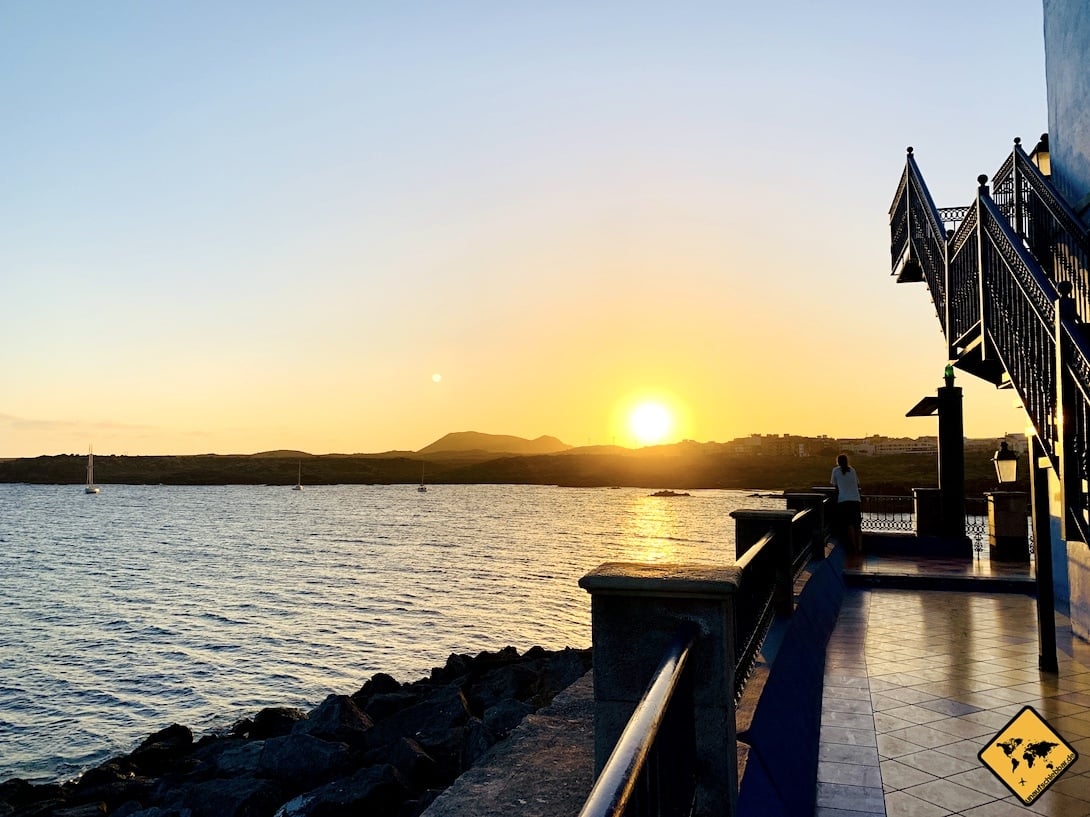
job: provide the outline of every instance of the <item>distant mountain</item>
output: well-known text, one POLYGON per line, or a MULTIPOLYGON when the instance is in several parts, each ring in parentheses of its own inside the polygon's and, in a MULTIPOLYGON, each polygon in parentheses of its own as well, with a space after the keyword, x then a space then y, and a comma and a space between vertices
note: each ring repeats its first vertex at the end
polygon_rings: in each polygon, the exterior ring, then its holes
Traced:
POLYGON ((249 456, 257 458, 285 458, 289 457, 306 458, 315 456, 306 452, 295 450, 275 450, 255 453, 249 456))
POLYGON ((468 431, 450 433, 417 452, 420 455, 428 455, 463 452, 486 452, 495 454, 524 455, 552 454, 566 451, 572 447, 552 436, 541 436, 533 440, 507 435, 499 435, 468 431))

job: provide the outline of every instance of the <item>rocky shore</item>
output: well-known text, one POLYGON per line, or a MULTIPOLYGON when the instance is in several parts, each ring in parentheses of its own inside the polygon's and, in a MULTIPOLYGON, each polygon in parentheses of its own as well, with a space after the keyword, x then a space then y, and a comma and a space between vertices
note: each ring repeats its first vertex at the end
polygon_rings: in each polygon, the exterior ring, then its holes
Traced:
POLYGON ((69 783, 35 785, 17 778, 0 783, 0 817, 326 817, 367 814, 371 817, 415 817, 492 746, 505 738, 527 715, 550 703, 553 697, 590 670, 591 650, 547 651, 537 646, 520 655, 514 647, 472 656, 453 655, 426 678, 405 685, 383 673, 376 674, 353 695, 332 695, 310 712, 289 708, 267 708, 237 723, 229 731, 195 740, 189 728, 175 724, 148 737, 130 754, 111 759, 69 783))

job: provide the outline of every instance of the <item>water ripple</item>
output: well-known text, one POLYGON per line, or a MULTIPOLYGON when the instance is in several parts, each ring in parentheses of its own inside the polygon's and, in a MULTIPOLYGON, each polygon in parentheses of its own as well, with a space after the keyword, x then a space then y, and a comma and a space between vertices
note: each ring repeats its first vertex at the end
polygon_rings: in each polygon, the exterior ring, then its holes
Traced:
POLYGON ((266 705, 313 706, 331 692, 352 693, 374 672, 383 671, 408 681, 425 675, 453 652, 474 653, 511 644, 522 650, 538 644, 550 649, 590 645, 589 601, 577 579, 604 560, 720 562, 733 548, 731 509, 780 506, 775 500, 750 498, 745 492, 708 491, 683 504, 650 499, 639 489, 584 490, 534 486, 438 486, 422 495, 411 486, 309 486, 301 495, 276 487, 106 486, 100 495, 86 496, 74 486, 0 485, 0 575, 5 577, 0 609, 0 782, 14 775, 38 780, 68 777, 132 746, 172 721, 207 730, 224 727, 266 705))

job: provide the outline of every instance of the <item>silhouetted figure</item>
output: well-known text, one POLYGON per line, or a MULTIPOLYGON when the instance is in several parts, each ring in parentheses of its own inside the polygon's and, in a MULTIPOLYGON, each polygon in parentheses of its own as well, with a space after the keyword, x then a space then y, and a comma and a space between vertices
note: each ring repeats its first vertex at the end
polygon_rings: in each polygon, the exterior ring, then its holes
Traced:
POLYGON ((861 498, 857 472, 849 465, 848 456, 842 452, 837 458, 837 466, 832 471, 830 482, 837 490, 837 516, 841 525, 847 533, 849 553, 862 554, 861 513, 861 498))

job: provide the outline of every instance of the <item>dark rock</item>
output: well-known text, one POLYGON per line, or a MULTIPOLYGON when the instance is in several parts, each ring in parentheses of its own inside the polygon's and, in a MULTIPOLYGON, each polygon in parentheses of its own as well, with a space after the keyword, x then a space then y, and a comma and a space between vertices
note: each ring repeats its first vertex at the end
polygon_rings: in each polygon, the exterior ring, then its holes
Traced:
POLYGON ((349 777, 325 785, 294 798, 279 808, 274 817, 358 817, 362 815, 378 815, 394 814, 410 793, 393 767, 388 765, 367 767, 349 777))
POLYGON ((187 726, 177 724, 172 725, 152 734, 141 743, 133 753, 154 747, 187 748, 194 742, 192 732, 187 726))
POLYGON ((359 703, 359 699, 366 699, 375 695, 391 693, 400 690, 402 686, 398 681, 391 676, 385 673, 375 673, 363 686, 363 687, 352 696, 359 703))
POLYGON ((368 716, 377 721, 418 702, 420 696, 410 691, 393 692, 377 694, 367 699, 359 699, 353 698, 368 716))
POLYGON ((123 758, 119 764, 122 770, 126 769, 139 775, 158 776, 172 770, 192 746, 193 738, 191 730, 181 725, 175 724, 167 728, 153 734, 146 739, 129 755, 123 758))
POLYGON ((232 740, 214 757, 208 758, 214 765, 219 776, 229 777, 254 774, 257 770, 266 741, 262 740, 247 741, 243 742, 232 740))
POLYGON ((306 718, 306 713, 297 708, 281 707, 272 707, 263 709, 254 717, 252 726, 249 731, 249 739, 260 740, 273 737, 278 737, 289 734, 296 722, 306 718))
POLYGON ((473 717, 464 726, 461 741, 461 750, 459 758, 460 771, 470 768, 476 760, 486 752, 492 743, 489 739, 483 723, 480 719, 473 717))
POLYGON ((229 729, 228 734, 232 736, 244 737, 252 731, 254 722, 252 718, 246 717, 235 722, 229 729))
POLYGON ((0 784, 0 804, 10 805, 14 811, 18 812, 30 806, 45 803, 63 803, 64 791, 60 785, 54 784, 35 785, 21 778, 12 778, 0 784))
POLYGON ((436 799, 442 793, 442 789, 429 789, 413 800, 408 800, 403 803, 397 813, 397 817, 419 817, 436 799))
POLYGON ((107 806, 103 803, 88 803, 83 805, 61 808, 57 809, 52 812, 52 817, 104 817, 107 813, 107 806))
MULTIPOLYGON (((110 817, 132 817, 137 814, 142 813, 147 817, 147 813, 149 810, 144 808, 140 802, 135 800, 131 800, 123 803, 118 806, 110 813, 110 817)), ((155 809, 157 812, 162 810, 155 809)))
POLYGON ((74 786, 79 791, 131 779, 135 776, 130 770, 122 768, 121 761, 115 759, 88 770, 82 774, 74 786))
POLYGON ((280 807, 281 817, 332 817, 363 812, 381 817, 418 817, 436 795, 530 714, 588 671, 591 650, 546 651, 536 646, 521 657, 513 647, 474 656, 451 655, 444 666, 412 684, 401 684, 386 674, 375 674, 353 697, 331 695, 309 714, 295 708, 271 707, 236 723, 228 733, 205 736, 195 744, 190 729, 176 724, 147 737, 132 753, 109 760, 69 784, 40 786, 16 779, 0 783, 0 817, 86 817, 105 813, 112 817, 268 817, 280 807))
POLYGON ((465 655, 451 654, 442 668, 437 667, 432 669, 430 677, 434 683, 447 684, 466 675, 471 670, 470 657, 465 655))
MULTIPOLYGON (((539 686, 540 688, 534 703, 535 707, 547 705, 557 693, 571 685, 590 670, 592 662, 592 651, 588 649, 579 650, 567 648, 546 659, 539 686)), ((527 655, 534 651, 530 650, 527 655)))
POLYGON ((323 740, 345 743, 355 748, 361 748, 366 745, 367 733, 373 726, 373 720, 360 709, 350 697, 341 695, 330 695, 303 720, 297 721, 292 728, 292 734, 312 735, 323 740))
POLYGON ((414 791, 422 791, 432 787, 445 785, 448 781, 443 779, 442 771, 437 763, 418 742, 410 738, 403 738, 397 742, 389 753, 389 761, 397 770, 408 787, 414 791))
POLYGON ((101 783, 94 786, 85 786, 81 785, 74 787, 68 798, 68 803, 73 806, 89 804, 102 805, 106 813, 112 814, 114 809, 125 802, 134 800, 141 801, 147 796, 151 788, 151 784, 147 778, 134 778, 101 783))
POLYGON ((491 743, 495 743, 504 738, 528 715, 536 711, 534 706, 526 702, 515 700, 505 700, 498 703, 490 708, 484 713, 483 724, 491 743))
POLYGON ((539 684, 539 672, 533 665, 518 665, 497 667, 469 684, 466 695, 471 710, 479 716, 502 700, 530 698, 539 684))
POLYGON ((345 774, 350 770, 350 758, 348 745, 341 743, 328 742, 310 735, 290 735, 266 740, 260 755, 257 772, 259 776, 282 781, 289 781, 294 791, 306 790, 328 782, 338 775, 345 774))
POLYGON ((448 782, 452 782, 465 768, 462 764, 463 754, 463 747, 466 737, 465 724, 446 729, 438 728, 424 730, 417 732, 415 738, 428 754, 435 759, 439 767, 442 778, 448 782))
POLYGON ((273 812, 285 797, 283 787, 278 782, 250 777, 207 780, 175 790, 171 799, 161 806, 182 812, 189 809, 194 817, 263 817, 273 812))
POLYGON ((445 687, 439 689, 435 694, 417 704, 395 713, 377 723, 367 732, 367 744, 370 749, 388 746, 403 737, 417 738, 426 731, 430 733, 462 726, 469 716, 469 707, 460 689, 456 687, 445 687))

